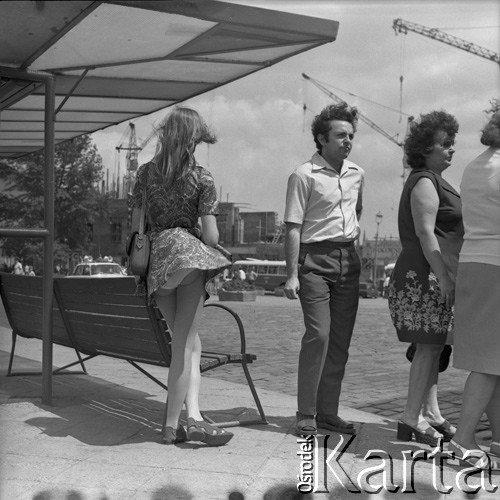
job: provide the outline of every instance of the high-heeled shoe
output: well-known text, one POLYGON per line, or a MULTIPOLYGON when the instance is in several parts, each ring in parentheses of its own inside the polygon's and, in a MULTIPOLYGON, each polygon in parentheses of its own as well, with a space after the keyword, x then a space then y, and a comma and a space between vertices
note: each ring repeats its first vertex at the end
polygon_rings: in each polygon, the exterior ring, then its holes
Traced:
POLYGON ((468 450, 452 439, 449 444, 448 451, 453 451, 457 460, 478 469, 495 471, 500 470, 500 460, 496 460, 494 456, 488 454, 480 449, 468 450))
POLYGON ((397 439, 401 441, 411 441, 413 436, 415 437, 415 441, 419 443, 430 445, 431 447, 435 447, 438 445, 439 441, 443 439, 443 435, 439 433, 430 425, 424 432, 407 424, 402 421, 398 421, 397 430, 397 439))
POLYGON ((163 439, 163 443, 168 445, 175 444, 187 441, 187 435, 186 431, 182 425, 179 425, 177 429, 172 428, 174 427, 167 426, 164 428, 163 439))
POLYGON ((441 434, 443 435, 443 441, 445 442, 449 442, 454 436, 456 432, 456 428, 447 420, 445 419, 443 423, 438 425, 430 424, 433 428, 441 434))
POLYGON ((200 441, 210 446, 220 446, 224 445, 231 440, 234 434, 214 425, 204 421, 198 421, 188 416, 187 423, 187 438, 191 441, 200 441))

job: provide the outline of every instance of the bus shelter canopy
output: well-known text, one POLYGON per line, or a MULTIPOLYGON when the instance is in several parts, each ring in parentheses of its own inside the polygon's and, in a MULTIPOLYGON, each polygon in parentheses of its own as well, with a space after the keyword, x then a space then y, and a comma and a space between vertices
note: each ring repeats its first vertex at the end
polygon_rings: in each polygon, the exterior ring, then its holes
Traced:
POLYGON ((339 23, 333 21, 211 0, 163 0, 159 1, 1 1, 0 9, 0 156, 16 158, 44 147, 44 84, 24 78, 22 72, 55 75, 55 143, 96 131, 175 104, 267 67, 291 56, 335 40, 339 23))

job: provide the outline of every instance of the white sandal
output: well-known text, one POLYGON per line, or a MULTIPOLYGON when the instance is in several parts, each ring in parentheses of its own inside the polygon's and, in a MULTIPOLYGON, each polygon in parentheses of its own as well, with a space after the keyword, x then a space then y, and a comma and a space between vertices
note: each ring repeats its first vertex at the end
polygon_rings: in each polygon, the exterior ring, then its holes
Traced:
POLYGON ((460 445, 456 441, 452 440, 449 443, 448 451, 454 451, 454 454, 457 460, 466 464, 473 466, 474 468, 486 470, 500 470, 500 461, 489 455, 485 452, 479 449, 469 450, 460 445), (456 449, 454 450, 450 450, 450 446, 456 449))

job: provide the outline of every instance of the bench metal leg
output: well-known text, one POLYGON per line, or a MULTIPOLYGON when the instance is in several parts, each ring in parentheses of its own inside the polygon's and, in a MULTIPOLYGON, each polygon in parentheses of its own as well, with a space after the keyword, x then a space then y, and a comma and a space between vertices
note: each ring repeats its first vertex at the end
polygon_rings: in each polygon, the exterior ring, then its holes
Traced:
MULTIPOLYGON (((78 358, 78 361, 73 362, 55 370, 52 373, 55 375, 66 375, 83 374, 87 374, 86 368, 84 362, 96 356, 97 355, 92 355, 85 358, 82 358, 79 352, 75 348, 75 352, 78 358), (78 364, 80 364, 82 368, 82 371, 64 371, 68 368, 78 364)), ((17 334, 12 330, 12 346, 10 355, 8 368, 6 376, 11 377, 11 376, 17 376, 42 375, 42 372, 28 371, 30 372, 12 372, 12 367, 14 358, 17 336, 17 334)))
POLYGON ((168 391, 168 387, 158 379, 152 375, 147 371, 143 368, 131 360, 127 360, 129 363, 142 373, 159 385, 164 389, 168 391))
POLYGON ((97 356, 96 354, 92 355, 82 358, 79 352, 75 348, 75 353, 77 354, 78 360, 68 364, 53 371, 53 374, 61 375, 64 374, 88 374, 84 362, 89 360, 97 356), (67 371, 63 372, 63 370, 66 370, 71 367, 76 365, 80 364, 82 368, 82 371, 67 371))
POLYGON ((13 330, 12 333, 12 346, 10 355, 8 368, 7 372, 7 376, 10 376, 13 362, 14 354, 16 343, 17 336, 15 332, 13 330))
POLYGON ((269 424, 266 417, 261 403, 256 390, 247 365, 247 362, 243 360, 242 365, 243 370, 247 379, 247 383, 249 387, 255 402, 258 411, 261 419, 246 419, 223 422, 216 422, 214 421, 204 414, 203 415, 206 420, 211 423, 220 427, 228 427, 245 426, 254 425, 269 424))

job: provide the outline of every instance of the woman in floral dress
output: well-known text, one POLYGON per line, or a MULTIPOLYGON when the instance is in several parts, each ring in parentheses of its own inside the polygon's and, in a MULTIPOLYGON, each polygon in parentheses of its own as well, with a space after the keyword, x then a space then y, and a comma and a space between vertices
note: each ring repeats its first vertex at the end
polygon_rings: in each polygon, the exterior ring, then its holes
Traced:
POLYGON ((137 173, 132 200, 134 208, 132 223, 133 230, 138 227, 139 216, 145 192, 145 212, 147 216, 148 233, 151 240, 151 252, 146 285, 148 297, 155 302, 165 319, 172 335, 172 354, 168 377, 168 398, 166 424, 163 439, 166 445, 188 440, 201 441, 209 445, 222 445, 228 442, 234 434, 203 421, 199 406, 201 341, 197 332, 206 295, 205 286, 207 281, 231 265, 230 261, 215 248, 218 244, 218 232, 216 222, 217 208, 216 191, 212 174, 195 162, 194 151, 199 142, 214 143, 215 139, 197 112, 188 108, 176 108, 167 117, 160 128, 156 153, 152 161, 141 166, 137 173), (187 431, 178 422, 184 403, 187 410, 187 431))
POLYGON ((436 446, 439 439, 450 440, 456 430, 441 414, 437 398, 437 386, 440 355, 451 327, 455 275, 463 233, 460 195, 441 176, 442 172, 450 166, 454 151, 453 146, 458 124, 453 116, 443 111, 435 111, 421 116, 420 121, 413 123, 405 143, 405 152, 407 161, 412 170, 404 186, 399 206, 398 221, 400 239, 403 247, 391 277, 388 298, 390 313, 400 341, 416 343, 416 351, 410 368, 407 403, 398 425, 398 440, 410 441, 414 435, 417 442, 436 446))

